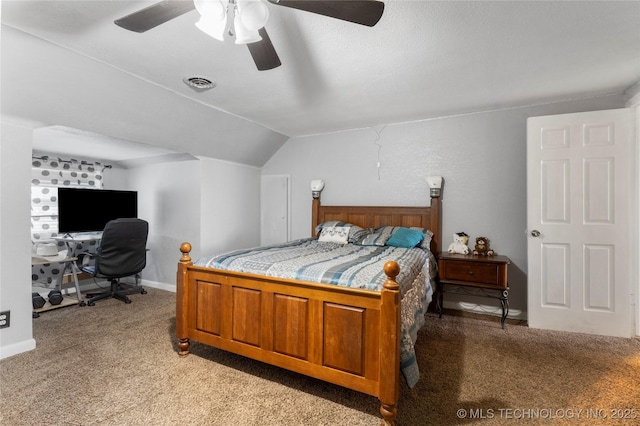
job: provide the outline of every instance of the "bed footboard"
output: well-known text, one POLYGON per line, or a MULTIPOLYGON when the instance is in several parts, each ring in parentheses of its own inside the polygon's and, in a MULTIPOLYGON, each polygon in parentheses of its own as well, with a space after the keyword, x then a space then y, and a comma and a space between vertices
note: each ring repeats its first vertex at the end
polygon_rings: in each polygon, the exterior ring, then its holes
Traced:
POLYGON ((395 425, 399 395, 400 365, 400 300, 399 287, 395 280, 399 272, 398 264, 390 260, 384 267, 387 279, 381 292, 377 292, 218 270, 193 266, 190 256, 191 245, 184 242, 181 246, 182 257, 178 265, 176 309, 176 332, 181 357, 189 354, 189 341, 193 340, 371 395, 380 399, 380 412, 386 424, 395 425))

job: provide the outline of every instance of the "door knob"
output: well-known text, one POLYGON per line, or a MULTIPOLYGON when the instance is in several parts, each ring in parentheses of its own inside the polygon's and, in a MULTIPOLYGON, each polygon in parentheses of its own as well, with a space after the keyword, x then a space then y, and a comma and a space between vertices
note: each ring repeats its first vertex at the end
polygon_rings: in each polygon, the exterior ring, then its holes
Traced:
POLYGON ((535 237, 539 237, 541 235, 539 231, 534 229, 534 230, 531 231, 531 236, 535 237))

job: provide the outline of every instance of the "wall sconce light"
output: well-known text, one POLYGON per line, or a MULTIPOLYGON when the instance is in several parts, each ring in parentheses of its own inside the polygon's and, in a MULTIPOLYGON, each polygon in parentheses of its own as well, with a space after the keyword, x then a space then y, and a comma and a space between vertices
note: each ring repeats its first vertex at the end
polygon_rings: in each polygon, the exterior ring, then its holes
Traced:
POLYGON ((430 176, 426 178, 426 180, 430 189, 430 197, 440 197, 443 178, 440 176, 430 176))
POLYGON ((311 181, 312 198, 316 199, 320 197, 320 192, 324 189, 325 183, 322 179, 315 179, 311 181))

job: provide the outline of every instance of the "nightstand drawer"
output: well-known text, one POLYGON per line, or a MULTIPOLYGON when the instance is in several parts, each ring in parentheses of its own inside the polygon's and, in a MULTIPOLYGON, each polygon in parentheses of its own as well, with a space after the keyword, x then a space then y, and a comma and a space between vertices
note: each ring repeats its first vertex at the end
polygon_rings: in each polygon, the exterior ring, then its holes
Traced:
POLYGON ((457 261, 453 262, 443 262, 443 269, 441 272, 441 279, 446 280, 466 281, 478 283, 484 283, 488 284, 499 285, 498 274, 498 265, 494 264, 481 264, 476 262, 457 261))
POLYGON ((442 281, 454 284, 486 288, 505 289, 508 287, 507 276, 507 268, 510 261, 507 257, 498 255, 492 256, 481 256, 441 253, 438 260, 439 276, 442 281))

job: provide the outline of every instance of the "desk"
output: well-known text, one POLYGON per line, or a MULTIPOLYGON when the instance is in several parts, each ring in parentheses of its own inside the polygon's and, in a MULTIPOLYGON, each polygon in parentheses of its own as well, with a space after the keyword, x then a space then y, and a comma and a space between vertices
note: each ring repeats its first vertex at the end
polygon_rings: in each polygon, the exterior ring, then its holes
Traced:
POLYGON ((67 244, 72 243, 80 243, 100 240, 102 237, 102 232, 94 232, 90 233, 71 235, 59 237, 55 237, 54 240, 64 242, 67 244))
POLYGON ((92 233, 80 234, 66 236, 60 237, 55 237, 54 240, 60 242, 64 242, 67 248, 68 252, 71 256, 77 256, 77 245, 80 244, 90 242, 99 241, 102 236, 101 232, 97 233, 93 232, 92 233))
MULTIPOLYGON (((55 256, 38 256, 32 255, 32 265, 42 265, 54 263, 61 263, 64 265, 61 271, 56 287, 62 294, 62 283, 64 275, 68 268, 71 268, 71 271, 75 285, 77 301, 73 301, 71 304, 78 304, 84 307, 86 303, 83 301, 77 276, 79 271, 76 264, 77 257, 70 256, 68 251, 62 251, 55 256)), ((34 310, 34 317, 37 317, 39 312, 69 305, 70 303, 62 303, 59 305, 45 305, 44 307, 34 310)))

